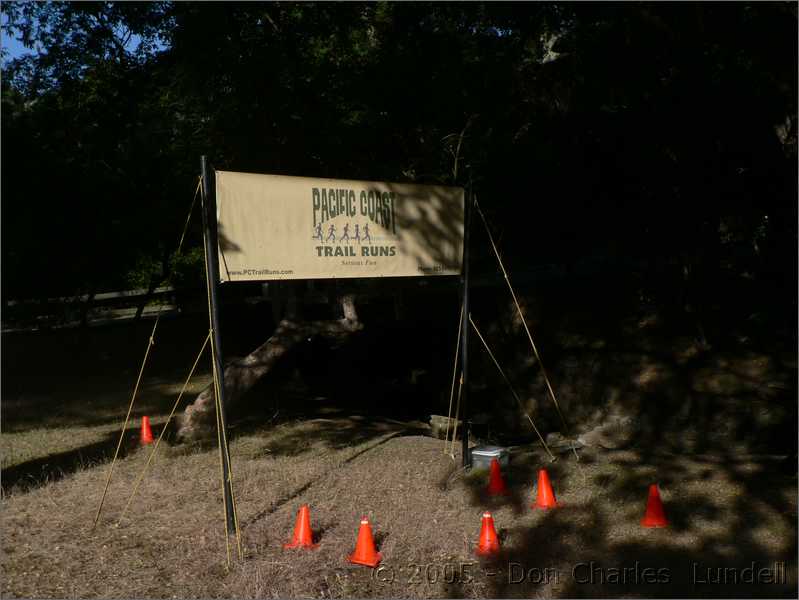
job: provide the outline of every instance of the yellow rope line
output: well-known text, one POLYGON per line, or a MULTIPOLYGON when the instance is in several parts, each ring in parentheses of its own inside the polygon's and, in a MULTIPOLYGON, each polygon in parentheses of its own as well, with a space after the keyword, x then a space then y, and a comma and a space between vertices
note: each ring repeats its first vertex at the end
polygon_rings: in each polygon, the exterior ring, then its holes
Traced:
POLYGON ((223 513, 225 534, 226 554, 226 562, 228 571, 231 565, 231 559, 230 542, 229 538, 230 534, 228 523, 228 511, 227 504, 225 500, 225 481, 224 474, 222 440, 221 435, 220 408, 218 398, 217 371, 212 342, 212 361, 214 362, 213 369, 215 404, 215 410, 218 444, 220 460, 219 464, 220 480, 222 485, 223 503, 223 513))
POLYGON ((122 445, 127 428, 134 403, 143 373, 151 348, 154 344, 154 336, 160 317, 160 313, 155 321, 138 375, 131 398, 126 416, 114 455, 109 470, 101 500, 97 510, 92 529, 97 525, 110 483, 114 469, 115 463, 122 445))
POLYGON ((455 390, 455 386, 457 375, 458 356, 462 330, 464 308, 462 303, 460 312, 458 330, 452 379, 451 390, 447 419, 447 423, 445 437, 444 451, 446 454, 446 447, 449 440, 448 434, 451 416, 452 406, 455 390))
POLYGON ((232 462, 230 458, 230 452, 229 443, 226 436, 226 432, 223 428, 222 433, 228 460, 228 474, 231 497, 231 502, 233 510, 233 516, 237 548, 237 552, 239 560, 243 560, 243 554, 241 544, 241 529, 239 524, 237 504, 234 491, 232 462))
POLYGON ((221 435, 223 451, 227 454, 228 474, 228 478, 227 482, 230 487, 233 516, 238 555, 240 560, 242 559, 240 528, 237 516, 237 508, 235 498, 233 491, 233 483, 232 464, 230 458, 229 448, 225 430, 221 425, 221 404, 218 381, 215 381, 215 399, 219 416, 219 431, 221 435))
POLYGON ((196 358, 188 376, 175 402, 163 428, 151 451, 147 461, 142 470, 136 482, 132 493, 120 515, 117 524, 118 527, 123 517, 133 500, 145 475, 148 468, 156 453, 160 443, 166 432, 168 426, 191 379, 211 336, 210 331, 205 340, 203 345, 196 358))
MULTIPOLYGON (((212 370, 215 404, 215 412, 217 428, 217 433, 220 461, 219 465, 223 496, 223 508, 225 535, 226 553, 226 561, 227 569, 230 570, 231 560, 230 543, 229 539, 228 516, 227 504, 224 499, 225 495, 224 460, 222 445, 220 416, 218 376, 216 361, 215 345, 212 338, 211 348, 212 370)), ((205 273, 209 322, 209 332, 213 335, 212 307, 211 306, 211 284, 208 266, 208 254, 206 240, 206 233, 204 229, 203 233, 204 269, 205 273)))
POLYGON ((188 228, 191 217, 202 183, 202 176, 198 177, 198 183, 194 195, 190 209, 181 235, 176 254, 180 254, 182 249, 183 242, 188 228))
POLYGON ((530 416, 525 409, 518 395, 496 359, 490 349, 486 341, 483 337, 469 314, 469 321, 480 339, 489 355, 499 371, 501 375, 508 385, 521 410, 526 416, 540 440, 544 448, 547 452, 552 460, 553 461, 557 460, 550 450, 541 434, 530 416))
MULTIPOLYGON (((230 569, 230 535, 227 524, 227 505, 225 502, 225 473, 223 464, 222 447, 222 438, 220 434, 221 427, 219 421, 219 394, 217 385, 216 352, 214 352, 214 342, 212 336, 211 341, 211 373, 213 374, 214 396, 214 411, 216 414, 216 437, 219 448, 219 478, 222 483, 222 508, 225 524, 225 550, 227 554, 227 568, 230 569)), ((209 333, 213 334, 213 322, 211 319, 211 280, 208 274, 208 250, 205 243, 203 243, 203 253, 205 260, 205 289, 208 300, 208 319, 209 333)), ((203 242, 205 241, 205 231, 203 231, 203 242)))
POLYGON ((231 500, 233 508, 234 523, 236 534, 237 551, 239 560, 243 560, 243 554, 241 544, 241 529, 239 524, 237 504, 235 496, 233 492, 233 485, 231 463, 230 458, 228 461, 231 492, 231 500))
POLYGON ((461 373, 459 381, 458 393, 457 398, 455 416, 455 422, 453 430, 453 437, 451 443, 450 452, 450 456, 454 457, 456 436, 457 436, 458 417, 463 386, 464 383, 463 378, 463 374, 461 373))
MULTIPOLYGON (((225 452, 227 456, 228 472, 228 478, 227 482, 230 487, 233 516, 237 546, 238 557, 242 560, 241 539, 235 497, 233 490, 233 476, 228 443, 225 430, 222 426, 222 421, 221 417, 222 411, 220 388, 218 378, 214 378, 215 405, 217 413, 218 437, 220 440, 220 451, 225 452)), ((216 365, 216 360, 214 355, 214 365, 216 365)), ((213 351, 213 340, 212 342, 212 353, 213 351)), ((227 530, 227 520, 226 522, 226 532, 227 530)), ((222 475, 224 478, 224 471, 222 475)))
MULTIPOLYGON (((228 472, 228 484, 230 487, 231 500, 238 556, 240 560, 243 558, 241 543, 241 535, 237 512, 237 508, 233 486, 232 462, 230 459, 229 447, 225 429, 222 425, 221 413, 222 415, 221 397, 218 374, 214 379, 215 402, 217 410, 218 430, 221 434, 220 451, 225 452, 227 458, 228 472)), ((211 283, 208 275, 207 264, 207 255, 206 257, 206 275, 208 291, 209 321, 211 319, 210 290, 211 283)), ((216 354, 215 345, 212 338, 212 355, 214 367, 214 371, 216 374, 216 354)), ((227 515, 227 506, 225 506, 226 517, 227 515)), ((226 531, 228 535, 227 524, 226 520, 226 531)), ((204 254, 206 252, 204 243, 204 254)))
MULTIPOLYGON (((164 305, 160 305, 149 341, 134 390, 120 437, 109 471, 102 496, 93 524, 92 529, 96 527, 105 500, 120 448, 123 441, 138 388, 151 347, 155 343, 154 340, 155 333, 164 305)), ((191 207, 178 245, 177 254, 181 252, 183 242, 203 178, 199 177, 191 207)))
MULTIPOLYGON (((486 219, 475 197, 475 206, 481 217, 499 265, 509 289, 524 328, 536 358, 540 366, 549 394, 552 399, 564 428, 564 432, 569 439, 571 436, 570 431, 562 412, 547 374, 527 324, 525 318, 505 269, 499 252, 495 243, 486 219)), ((579 457, 573 444, 571 447, 578 461, 579 457)))

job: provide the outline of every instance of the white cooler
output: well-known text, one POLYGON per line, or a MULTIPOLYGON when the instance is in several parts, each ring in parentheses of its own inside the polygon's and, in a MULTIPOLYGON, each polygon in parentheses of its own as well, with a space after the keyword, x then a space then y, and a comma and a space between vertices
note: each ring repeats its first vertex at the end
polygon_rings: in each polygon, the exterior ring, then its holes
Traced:
POLYGON ((509 459, 509 453, 506 448, 495 446, 478 446, 470 449, 472 468, 477 469, 483 468, 488 469, 492 459, 496 459, 502 467, 507 467, 509 459))

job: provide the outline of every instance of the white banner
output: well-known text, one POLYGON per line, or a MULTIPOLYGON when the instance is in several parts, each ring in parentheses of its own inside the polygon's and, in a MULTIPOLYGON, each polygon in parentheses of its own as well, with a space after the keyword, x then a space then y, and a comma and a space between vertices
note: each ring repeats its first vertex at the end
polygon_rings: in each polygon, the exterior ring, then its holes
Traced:
POLYGON ((464 222, 464 189, 455 187, 309 178, 216 171, 216 196, 221 281, 248 281, 399 276, 459 275, 462 267, 464 222))

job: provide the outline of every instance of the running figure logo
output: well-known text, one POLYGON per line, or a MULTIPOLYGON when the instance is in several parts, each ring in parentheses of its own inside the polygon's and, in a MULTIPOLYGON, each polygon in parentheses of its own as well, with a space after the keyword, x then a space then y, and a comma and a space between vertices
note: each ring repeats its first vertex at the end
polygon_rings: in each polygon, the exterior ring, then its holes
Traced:
POLYGON ((352 243, 356 242, 361 243, 372 243, 372 239, 369 230, 369 224, 364 224, 362 228, 359 223, 354 224, 354 230, 351 237, 350 232, 350 222, 343 225, 341 237, 337 240, 336 237, 336 229, 334 224, 330 224, 326 238, 322 229, 322 224, 318 224, 314 226, 314 231, 313 240, 317 240, 322 243, 336 243, 347 242, 352 243))

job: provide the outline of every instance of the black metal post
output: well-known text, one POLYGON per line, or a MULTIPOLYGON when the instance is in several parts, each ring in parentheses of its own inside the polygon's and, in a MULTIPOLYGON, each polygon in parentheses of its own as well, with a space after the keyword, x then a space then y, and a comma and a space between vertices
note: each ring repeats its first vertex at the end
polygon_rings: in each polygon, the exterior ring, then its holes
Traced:
POLYGON ((471 466, 471 458, 468 445, 469 437, 469 424, 467 412, 468 402, 468 334, 470 328, 469 311, 469 253, 471 210, 473 199, 470 185, 465 194, 463 272, 462 282, 463 286, 463 316, 461 332, 461 344, 462 378, 463 382, 461 395, 462 415, 462 465, 467 468, 471 466))
MULTIPOLYGON (((222 355, 217 292, 219 277, 219 268, 215 189, 215 178, 206 156, 201 156, 202 181, 202 212, 205 235, 205 246, 208 275, 208 290, 210 305, 210 325, 213 333, 214 359, 214 367, 218 375, 219 393, 219 427, 226 433, 225 395, 224 372, 222 366, 222 355)), ((223 435, 221 453, 223 477, 224 481, 223 490, 226 515, 229 533, 235 532, 235 509, 232 498, 232 486, 230 480, 230 458, 226 435, 223 435)))

